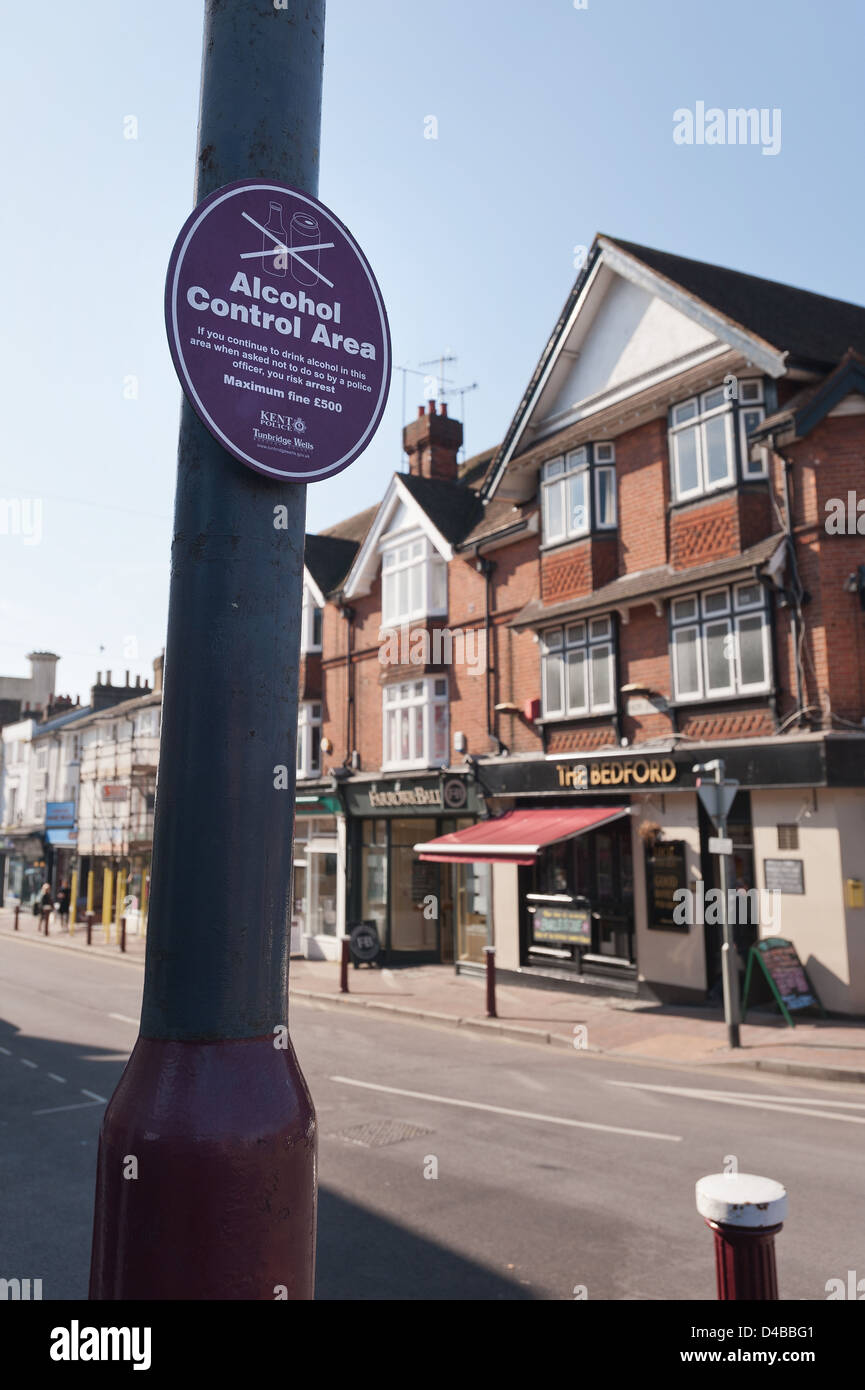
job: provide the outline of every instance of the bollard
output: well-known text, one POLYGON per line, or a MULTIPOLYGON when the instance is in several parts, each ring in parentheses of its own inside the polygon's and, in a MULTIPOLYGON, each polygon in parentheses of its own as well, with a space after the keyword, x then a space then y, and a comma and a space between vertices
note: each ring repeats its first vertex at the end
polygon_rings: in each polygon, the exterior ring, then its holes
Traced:
POLYGON ((89 947, 92 943, 92 930, 95 917, 95 913, 91 910, 86 912, 85 916, 86 926, 86 942, 89 947))
POLYGON ((19 930, 19 924, 20 904, 16 904, 14 908, 14 930, 17 931, 19 930))
POLYGON ((341 939, 340 976, 340 992, 346 994, 349 992, 348 976, 348 969, 350 958, 350 938, 344 935, 341 939))
POLYGON ((42 924, 43 934, 47 937, 49 934, 49 921, 51 912, 51 908, 42 908, 42 924))
POLYGON ((495 946, 489 945, 484 948, 486 959, 486 1010, 488 1018, 497 1018, 496 999, 495 952, 495 946))
POLYGON ((698 1210, 714 1233, 717 1296, 720 1301, 778 1301, 774 1237, 781 1229, 787 1214, 787 1195, 783 1186, 774 1180, 751 1174, 732 1174, 722 1173, 701 1178, 696 1185, 696 1202, 698 1210))
POLYGON ((119 939, 120 951, 124 953, 126 952, 126 918, 124 916, 120 918, 120 934, 119 939))

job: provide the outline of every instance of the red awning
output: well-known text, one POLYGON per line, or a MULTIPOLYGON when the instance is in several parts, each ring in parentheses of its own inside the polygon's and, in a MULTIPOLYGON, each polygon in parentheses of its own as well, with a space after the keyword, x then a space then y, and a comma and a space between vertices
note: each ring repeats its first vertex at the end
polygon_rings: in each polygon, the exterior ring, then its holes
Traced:
POLYGON ((530 866, 544 847, 574 837, 629 814, 628 806, 514 810, 413 847, 422 860, 443 863, 482 862, 487 863, 506 862, 530 866))

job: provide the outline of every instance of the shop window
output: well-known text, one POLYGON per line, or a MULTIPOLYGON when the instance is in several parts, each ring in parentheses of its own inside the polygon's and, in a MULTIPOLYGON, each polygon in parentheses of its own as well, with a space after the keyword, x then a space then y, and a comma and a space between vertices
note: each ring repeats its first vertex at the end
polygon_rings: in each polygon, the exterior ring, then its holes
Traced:
POLYGON ((541 490, 544 544, 552 544, 586 535, 592 530, 614 529, 617 523, 615 469, 615 446, 611 443, 585 445, 542 465, 541 490))
POLYGON ((425 679, 386 686, 383 693, 383 768, 440 766, 447 764, 449 753, 448 722, 448 683, 446 678, 430 677, 425 679))
POLYGON ((297 778, 310 778, 320 774, 320 758, 322 707, 320 703, 310 702, 302 702, 298 708, 297 745, 297 778))
POLYGON ((764 693, 771 689, 769 619, 764 588, 758 583, 746 583, 671 600, 671 660, 675 698, 680 702, 702 701, 726 696, 764 693))
POLYGON ((382 626, 390 626, 435 614, 444 614, 447 610, 447 565, 426 536, 418 533, 408 536, 386 537, 382 545, 382 626))
POLYGON ((610 712, 615 709, 615 664, 611 616, 604 616, 548 630, 541 635, 543 704, 545 718, 581 717, 610 712))

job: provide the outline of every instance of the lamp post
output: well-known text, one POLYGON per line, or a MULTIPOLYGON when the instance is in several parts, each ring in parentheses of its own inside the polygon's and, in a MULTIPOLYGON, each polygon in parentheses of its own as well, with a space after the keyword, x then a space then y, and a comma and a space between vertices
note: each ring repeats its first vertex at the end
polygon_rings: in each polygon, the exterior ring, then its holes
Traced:
MULTIPOLYGON (((216 442, 184 398, 180 430, 159 778, 140 1037, 104 1117, 99 1149, 90 1297, 97 1299, 311 1299, 314 1269, 316 1136, 313 1107, 288 1036, 288 899, 290 883, 306 484, 271 480, 239 464, 216 442), (274 528, 276 504, 286 508, 288 524, 274 528)), ((274 178, 314 195, 317 191, 325 0, 206 0, 195 202, 239 178, 274 178)))

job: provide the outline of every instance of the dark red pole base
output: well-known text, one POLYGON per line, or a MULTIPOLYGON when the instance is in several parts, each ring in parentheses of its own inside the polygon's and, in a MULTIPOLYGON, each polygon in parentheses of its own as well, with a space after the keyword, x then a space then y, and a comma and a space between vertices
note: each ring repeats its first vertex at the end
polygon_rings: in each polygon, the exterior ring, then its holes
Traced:
POLYGON ((95 1221, 89 1297, 96 1300, 307 1300, 313 1297, 316 1214, 316 1124, 312 1101, 292 1048, 275 1048, 273 1037, 205 1043, 139 1039, 103 1119, 98 1156, 95 1221))
POLYGON ((348 969, 350 958, 350 939, 346 936, 341 939, 340 974, 340 993, 349 993, 349 984, 348 969))
POLYGON ((497 1018, 496 993, 495 948, 488 946, 484 948, 486 956, 486 1008, 487 1016, 491 1018, 497 1018))
POLYGON ((714 1232, 717 1294, 720 1301, 778 1301, 778 1293, 774 1238, 782 1228, 782 1224, 757 1229, 728 1226, 707 1219, 706 1223, 714 1232))

